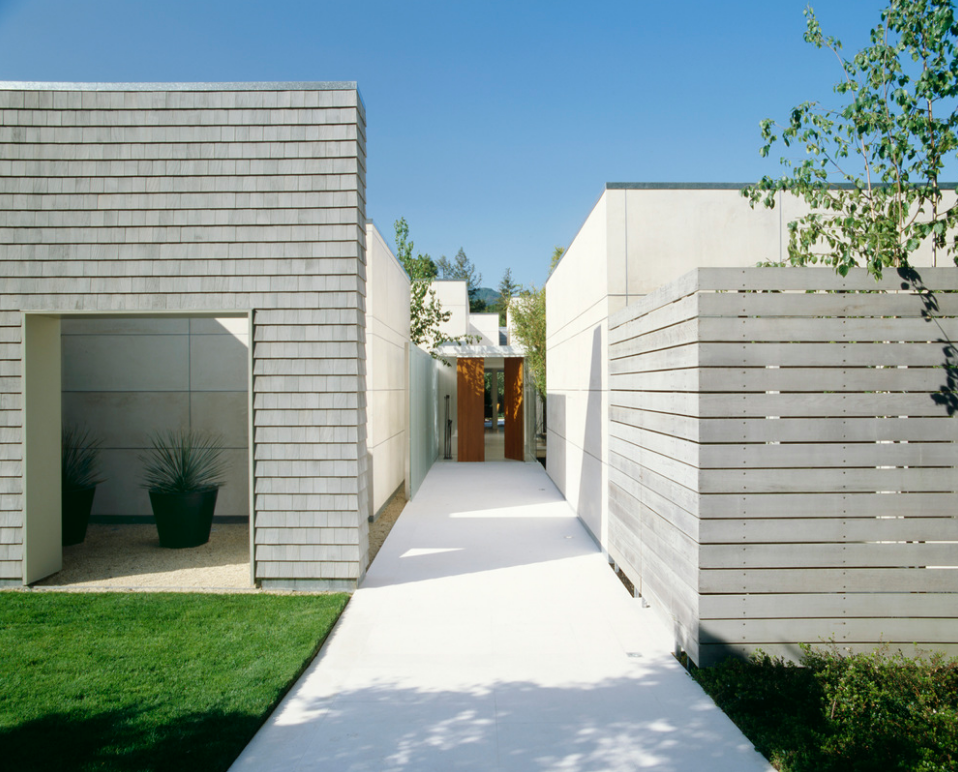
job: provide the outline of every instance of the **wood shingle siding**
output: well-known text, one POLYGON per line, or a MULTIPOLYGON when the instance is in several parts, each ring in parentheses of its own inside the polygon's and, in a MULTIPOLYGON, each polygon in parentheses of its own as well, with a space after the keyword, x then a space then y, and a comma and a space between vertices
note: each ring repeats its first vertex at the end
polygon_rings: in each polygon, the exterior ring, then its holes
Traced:
POLYGON ((844 280, 828 269, 698 269, 610 317, 609 553, 636 581, 638 590, 667 615, 681 644, 698 664, 709 664, 727 652, 763 651, 796 657, 799 644, 831 639, 856 651, 880 645, 958 652, 958 570, 958 426, 941 402, 955 399, 948 368, 958 364, 951 342, 958 336, 958 270, 920 268, 921 282, 936 293, 924 296, 890 269, 880 283, 858 270, 844 280))
POLYGON ((250 383, 255 577, 269 587, 353 588, 365 572, 368 511, 365 450, 365 109, 354 84, 98 84, 0 84, 0 495, 0 580, 22 582, 22 313, 38 310, 62 315, 104 312, 248 313, 252 314, 250 383))

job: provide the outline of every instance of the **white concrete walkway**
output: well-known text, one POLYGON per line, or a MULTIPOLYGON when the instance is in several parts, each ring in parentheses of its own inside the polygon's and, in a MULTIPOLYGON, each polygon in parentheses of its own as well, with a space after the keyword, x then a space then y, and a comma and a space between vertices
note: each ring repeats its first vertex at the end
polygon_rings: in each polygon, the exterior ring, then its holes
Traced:
POLYGON ((320 655, 233 766, 237 772, 352 771, 545 770, 696 770, 745 772, 772 769, 670 655, 671 637, 629 595, 539 464, 514 463, 459 464, 439 462, 430 471, 416 498, 409 503, 320 655))

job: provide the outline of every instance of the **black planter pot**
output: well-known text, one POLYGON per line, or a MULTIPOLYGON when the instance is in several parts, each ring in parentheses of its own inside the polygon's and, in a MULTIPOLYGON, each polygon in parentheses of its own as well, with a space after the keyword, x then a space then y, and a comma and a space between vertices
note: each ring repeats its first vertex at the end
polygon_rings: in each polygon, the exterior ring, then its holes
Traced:
POLYGON ((78 544, 84 541, 90 517, 96 486, 84 489, 63 490, 61 496, 62 546, 69 546, 78 544))
POLYGON ((150 498, 161 546, 168 548, 186 548, 199 546, 208 542, 213 518, 218 490, 212 489, 204 491, 181 494, 149 491, 150 498))

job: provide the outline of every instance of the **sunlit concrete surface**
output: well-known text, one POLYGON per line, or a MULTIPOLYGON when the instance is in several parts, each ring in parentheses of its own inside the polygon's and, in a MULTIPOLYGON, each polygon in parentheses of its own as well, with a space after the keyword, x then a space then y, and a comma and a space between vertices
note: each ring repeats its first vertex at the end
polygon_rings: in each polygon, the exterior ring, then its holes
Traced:
POLYGON ((405 510, 320 655, 232 767, 237 772, 400 770, 564 770, 701 770, 739 772, 772 769, 671 656, 671 635, 629 595, 538 463, 434 464, 419 492, 405 510))

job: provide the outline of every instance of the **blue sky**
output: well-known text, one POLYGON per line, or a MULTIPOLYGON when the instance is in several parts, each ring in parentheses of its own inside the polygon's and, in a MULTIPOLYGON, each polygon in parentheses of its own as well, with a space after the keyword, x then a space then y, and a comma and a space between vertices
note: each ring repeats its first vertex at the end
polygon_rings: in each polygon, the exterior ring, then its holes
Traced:
MULTIPOLYGON (((607 182, 747 182, 778 171, 777 161, 759 159, 759 121, 766 116, 785 120, 791 107, 806 99, 826 99, 840 74, 831 55, 803 43, 805 0, 694 0, 610 2, 457 2, 197 0, 0 0, 0 80, 111 81, 357 81, 367 108, 367 212, 391 244, 395 219, 406 216, 417 251, 452 257, 461 245, 483 274, 485 286, 496 287, 506 266, 521 283, 542 283, 553 247, 571 242, 607 182)), ((839 37, 850 54, 863 45, 884 4, 876 0, 821 0, 813 4, 826 33, 839 37)))

